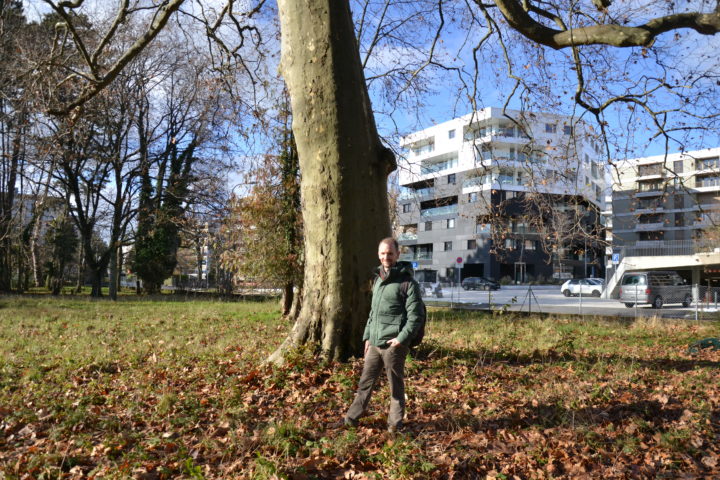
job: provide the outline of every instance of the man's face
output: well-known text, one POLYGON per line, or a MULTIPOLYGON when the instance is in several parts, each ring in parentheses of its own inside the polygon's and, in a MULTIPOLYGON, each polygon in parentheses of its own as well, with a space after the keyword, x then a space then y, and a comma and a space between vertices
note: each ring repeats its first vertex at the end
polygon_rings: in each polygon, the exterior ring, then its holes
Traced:
POLYGON ((378 254, 380 262, 385 269, 389 269, 390 267, 394 266, 397 261, 399 257, 399 252, 393 245, 384 242, 379 244, 378 254))

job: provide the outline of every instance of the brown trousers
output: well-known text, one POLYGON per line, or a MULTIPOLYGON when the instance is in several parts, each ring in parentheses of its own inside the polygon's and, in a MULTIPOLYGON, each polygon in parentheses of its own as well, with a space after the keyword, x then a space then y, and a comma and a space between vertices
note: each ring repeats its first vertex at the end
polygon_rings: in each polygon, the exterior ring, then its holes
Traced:
POLYGON ((388 419, 388 426, 400 427, 404 418, 405 404, 404 373, 404 364, 409 348, 403 345, 383 349, 370 345, 364 359, 364 365, 355 398, 345 417, 355 422, 364 414, 370 401, 375 383, 384 366, 387 375, 390 392, 390 405, 388 419))

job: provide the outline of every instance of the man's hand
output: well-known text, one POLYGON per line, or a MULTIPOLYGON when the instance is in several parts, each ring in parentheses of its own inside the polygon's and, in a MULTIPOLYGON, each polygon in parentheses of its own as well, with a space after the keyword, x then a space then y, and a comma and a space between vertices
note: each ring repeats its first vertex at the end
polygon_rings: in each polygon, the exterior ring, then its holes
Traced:
POLYGON ((391 347, 395 347, 401 344, 400 343, 395 337, 387 342, 390 346, 391 347))
POLYGON ((369 340, 366 340, 365 342, 364 351, 364 355, 367 355, 367 352, 370 346, 370 344, 369 340))

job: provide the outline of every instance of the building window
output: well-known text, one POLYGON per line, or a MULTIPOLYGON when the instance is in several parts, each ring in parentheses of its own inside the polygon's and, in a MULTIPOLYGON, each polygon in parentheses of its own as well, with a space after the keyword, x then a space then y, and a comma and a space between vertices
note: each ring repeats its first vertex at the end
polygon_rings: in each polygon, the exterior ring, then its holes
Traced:
POLYGON ((432 231, 432 221, 428 221, 426 222, 425 223, 425 231, 432 231))
POLYGON ((449 174, 447 177, 447 183, 450 184, 454 185, 456 182, 456 174, 449 174))
POLYGON ((564 125, 563 129, 563 133, 566 135, 572 135, 573 131, 573 130, 572 126, 568 125, 564 125))
POLYGON ((448 139, 453 139, 455 138, 456 130, 454 129, 448 131, 448 139))
POLYGON ((481 223, 476 225, 476 233, 479 234, 490 234, 491 232, 491 228, 490 224, 486 223, 481 223))
POLYGON ((525 240, 524 245, 524 249, 527 250, 535 250, 536 248, 536 242, 533 240, 525 240))
POLYGON ((452 249, 452 241, 448 241, 444 242, 444 251, 451 251, 452 249))
POLYGON ((675 174, 683 173, 683 162, 682 160, 678 160, 673 162, 673 169, 675 174))
POLYGON ((546 122, 545 127, 545 132, 548 133, 556 133, 557 127, 555 124, 547 124, 546 122))
POLYGON ((474 203, 478 201, 478 193, 476 192, 472 192, 468 194, 468 203, 474 203))
POLYGON ((446 227, 447 229, 451 229, 455 228, 455 218, 450 218, 446 220, 446 227))
POLYGON ((473 250, 477 249, 477 242, 475 239, 471 239, 467 241, 467 249, 469 250, 473 250))
POLYGON ((402 205, 402 209, 403 213, 409 213, 411 210, 411 205, 408 203, 402 205))

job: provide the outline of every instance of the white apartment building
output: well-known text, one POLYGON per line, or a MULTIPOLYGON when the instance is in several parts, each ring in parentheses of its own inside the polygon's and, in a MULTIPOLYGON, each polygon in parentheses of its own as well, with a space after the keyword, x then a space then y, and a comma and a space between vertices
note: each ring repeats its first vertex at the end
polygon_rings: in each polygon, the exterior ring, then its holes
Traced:
POLYGON ((580 247, 573 241, 554 252, 548 252, 545 232, 538 228, 532 215, 545 215, 528 208, 528 198, 543 199, 557 212, 581 209, 582 222, 587 225, 585 231, 600 236, 600 211, 604 210, 607 186, 604 163, 598 160, 601 151, 591 127, 561 115, 502 110, 490 107, 434 126, 402 138, 401 145, 407 156, 399 171, 398 238, 404 251, 402 259, 415 262, 418 279, 422 281, 453 281, 470 276, 483 276, 497 280, 507 276, 516 281, 523 281, 539 277, 601 276, 604 248, 589 248, 587 238, 580 247))

